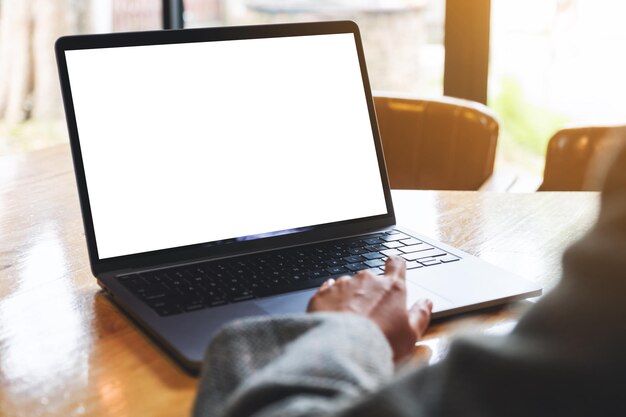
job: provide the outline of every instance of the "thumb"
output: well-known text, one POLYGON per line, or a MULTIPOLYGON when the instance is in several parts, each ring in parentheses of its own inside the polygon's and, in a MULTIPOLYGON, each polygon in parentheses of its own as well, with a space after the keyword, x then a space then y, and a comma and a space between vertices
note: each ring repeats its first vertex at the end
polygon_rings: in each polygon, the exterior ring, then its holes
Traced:
POLYGON ((431 319, 431 315, 433 304, 431 300, 427 299, 418 300, 410 309, 408 313, 409 317, 409 323, 411 327, 415 332, 417 336, 418 340, 422 337, 426 330, 429 324, 431 319))

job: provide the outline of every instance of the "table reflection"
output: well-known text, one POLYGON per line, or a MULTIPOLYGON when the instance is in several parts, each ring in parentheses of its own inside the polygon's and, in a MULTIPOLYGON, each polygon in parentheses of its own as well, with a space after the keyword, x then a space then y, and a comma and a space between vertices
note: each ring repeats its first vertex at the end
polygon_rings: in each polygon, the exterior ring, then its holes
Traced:
POLYGON ((65 398, 69 395, 65 390, 65 380, 71 380, 73 384, 87 386, 87 377, 85 341, 88 327, 82 318, 86 314, 81 305, 76 302, 77 294, 66 269, 67 261, 65 252, 55 229, 50 224, 42 225, 40 233, 27 243, 18 262, 23 267, 18 270, 13 294, 9 294, 0 305, 0 331, 3 336, 2 355, 0 361, 1 377, 13 383, 9 387, 17 397, 46 406, 52 399, 65 398), (32 392, 37 392, 37 396, 28 395, 32 392))

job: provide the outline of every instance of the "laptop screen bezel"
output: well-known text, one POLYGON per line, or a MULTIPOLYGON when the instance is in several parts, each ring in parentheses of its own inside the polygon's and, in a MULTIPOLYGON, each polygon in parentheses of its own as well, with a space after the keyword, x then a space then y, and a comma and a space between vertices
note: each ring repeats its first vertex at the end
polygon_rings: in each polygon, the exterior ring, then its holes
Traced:
POLYGON ((288 24, 251 26, 238 26, 211 28, 69 36, 60 38, 55 45, 56 56, 78 191, 91 269, 95 276, 129 270, 201 260, 207 260, 316 242, 344 237, 395 225, 395 217, 383 153, 358 25, 350 21, 335 21, 288 24), (103 259, 99 258, 92 215, 72 97, 65 52, 72 50, 151 45, 268 38, 335 34, 350 33, 354 35, 362 79, 379 167, 387 210, 387 214, 320 225, 301 232, 245 241, 229 241, 226 245, 209 242, 103 259))

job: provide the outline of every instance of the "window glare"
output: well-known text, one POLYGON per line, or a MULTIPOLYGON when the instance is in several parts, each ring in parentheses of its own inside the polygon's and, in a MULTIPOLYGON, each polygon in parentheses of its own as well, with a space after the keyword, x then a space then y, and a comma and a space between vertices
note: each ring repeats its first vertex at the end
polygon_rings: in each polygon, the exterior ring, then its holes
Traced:
POLYGON ((547 142, 555 131, 569 125, 626 124, 626 108, 623 104, 626 91, 623 75, 626 71, 626 55, 622 53, 626 32, 623 20, 626 15, 626 2, 610 0, 529 0, 522 2, 514 0, 493 0, 492 5, 492 34, 489 93, 491 105, 499 116, 502 125, 501 150, 505 159, 528 167, 537 174, 541 174, 547 142))

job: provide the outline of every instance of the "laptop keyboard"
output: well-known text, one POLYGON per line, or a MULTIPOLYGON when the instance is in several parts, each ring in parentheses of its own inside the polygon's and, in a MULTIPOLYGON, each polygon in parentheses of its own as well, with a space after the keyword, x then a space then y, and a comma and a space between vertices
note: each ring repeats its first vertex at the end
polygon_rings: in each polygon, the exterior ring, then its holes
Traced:
POLYGON ((361 270, 368 270, 375 274, 382 274, 386 257, 396 255, 406 259, 407 269, 428 267, 459 260, 458 257, 396 230, 287 249, 154 271, 119 277, 120 282, 139 298, 143 300, 160 316, 167 316, 185 312, 199 310, 250 299, 317 287, 329 278, 353 274, 361 270))

